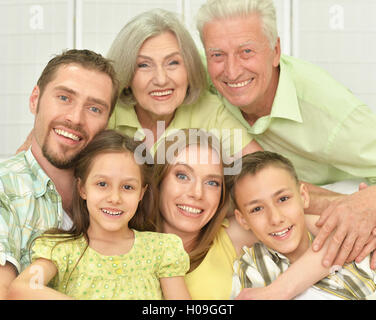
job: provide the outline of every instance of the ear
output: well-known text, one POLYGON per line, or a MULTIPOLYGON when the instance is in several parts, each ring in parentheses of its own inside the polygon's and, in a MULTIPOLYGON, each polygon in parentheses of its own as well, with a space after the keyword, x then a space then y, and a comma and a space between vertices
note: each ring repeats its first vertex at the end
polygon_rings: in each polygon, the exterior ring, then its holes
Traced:
POLYGON ((280 63, 281 50, 280 43, 280 38, 278 37, 274 48, 273 50, 274 56, 273 61, 273 65, 274 67, 278 67, 280 63))
POLYGON ((246 220, 241 212, 237 209, 234 210, 236 220, 240 225, 241 226, 246 230, 250 230, 250 228, 247 221, 246 220))
POLYGON ((309 194, 307 187, 304 183, 301 183, 300 186, 300 196, 301 196, 304 209, 308 208, 310 203, 310 199, 309 194))
POLYGON ((85 200, 87 199, 86 191, 84 185, 82 184, 82 180, 79 178, 77 178, 77 190, 81 198, 85 200))
POLYGON ((39 86, 36 85, 33 89, 31 94, 29 98, 29 108, 32 114, 36 115, 37 111, 38 103, 40 96, 40 91, 39 86))

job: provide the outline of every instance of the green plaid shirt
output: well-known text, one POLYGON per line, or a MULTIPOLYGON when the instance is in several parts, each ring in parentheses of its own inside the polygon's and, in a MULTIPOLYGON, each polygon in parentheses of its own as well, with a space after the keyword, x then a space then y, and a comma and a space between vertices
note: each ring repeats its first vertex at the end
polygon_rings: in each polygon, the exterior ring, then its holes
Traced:
MULTIPOLYGON (((282 272, 286 271, 290 264, 289 260, 283 255, 267 247, 261 243, 256 243, 252 248, 243 247, 244 254, 239 259, 234 262, 234 271, 231 298, 235 298, 243 288, 248 288, 265 287, 275 280, 282 272)), ((330 275, 316 283, 313 287, 334 295, 342 299, 351 300, 369 299, 376 292, 375 277, 375 273, 370 267, 370 255, 361 262, 346 264, 339 270, 330 274, 330 275)))
POLYGON ((22 152, 0 163, 0 265, 5 265, 6 261, 12 263, 17 269, 19 273, 30 264, 30 246, 33 240, 43 232, 51 228, 61 227, 63 216, 62 201, 53 183, 39 165, 30 150, 26 152, 22 152))

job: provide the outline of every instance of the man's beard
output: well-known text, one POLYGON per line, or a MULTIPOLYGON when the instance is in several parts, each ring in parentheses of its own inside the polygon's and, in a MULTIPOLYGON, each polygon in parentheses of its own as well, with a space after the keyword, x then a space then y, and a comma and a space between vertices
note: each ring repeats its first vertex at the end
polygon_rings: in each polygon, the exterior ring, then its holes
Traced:
POLYGON ((42 152, 45 158, 55 167, 59 169, 68 169, 73 168, 79 156, 79 152, 78 152, 70 158, 63 158, 59 157, 56 153, 50 152, 48 149, 47 144, 44 144, 42 148, 42 152))

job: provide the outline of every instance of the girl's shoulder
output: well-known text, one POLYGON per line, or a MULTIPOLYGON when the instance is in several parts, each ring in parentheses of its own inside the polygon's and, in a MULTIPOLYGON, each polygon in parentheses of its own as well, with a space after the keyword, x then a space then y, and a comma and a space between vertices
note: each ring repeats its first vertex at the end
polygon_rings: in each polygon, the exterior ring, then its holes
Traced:
POLYGON ((74 247, 78 246, 80 247, 86 244, 86 240, 83 236, 77 237, 75 237, 71 236, 73 235, 61 233, 63 234, 51 234, 45 233, 35 239, 33 247, 35 248, 38 247, 44 247, 52 249, 52 248, 64 246, 68 248, 68 250, 72 249, 74 247))

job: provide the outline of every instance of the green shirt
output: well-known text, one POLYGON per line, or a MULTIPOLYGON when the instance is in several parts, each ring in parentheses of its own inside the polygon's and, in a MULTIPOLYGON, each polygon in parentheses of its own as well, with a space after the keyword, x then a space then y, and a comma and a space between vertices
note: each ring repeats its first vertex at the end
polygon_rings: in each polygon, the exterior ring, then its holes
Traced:
POLYGON ((225 106, 244 126, 248 131, 265 150, 277 152, 289 158, 293 163, 301 180, 315 184, 321 185, 354 178, 367 178, 369 183, 376 184, 376 115, 362 102, 355 97, 350 91, 335 80, 323 70, 307 62, 291 57, 282 55, 280 63, 280 74, 278 87, 270 115, 259 118, 251 127, 244 118, 239 108, 232 105, 224 99, 225 106))
POLYGON ((35 237, 45 231, 62 225, 63 213, 61 197, 57 192, 53 183, 39 165, 30 150, 26 152, 22 152, 11 158, 0 163, 0 265, 5 265, 6 261, 12 263, 17 269, 19 273, 30 264, 30 246, 35 237))
MULTIPOLYGON (((191 128, 195 129, 199 128, 215 133, 217 132, 216 136, 223 142, 226 147, 227 143, 231 148, 229 152, 231 155, 242 150, 253 138, 241 124, 240 122, 231 115, 217 96, 205 91, 198 101, 192 104, 179 106, 176 110, 174 117, 171 122, 152 149, 151 152, 154 153, 159 141, 164 137, 175 130, 191 128)), ((117 130, 131 137, 141 140, 145 139, 145 134, 138 119, 133 105, 126 105, 120 100, 119 100, 111 117, 109 123, 108 128, 117 130)))
POLYGON ((133 229, 135 238, 133 246, 128 253, 120 255, 102 255, 90 247, 83 236, 73 240, 57 235, 53 237, 41 237, 36 240, 33 247, 32 261, 41 258, 48 259, 54 263, 57 269, 57 275, 50 281, 49 286, 60 292, 77 299, 93 300, 97 299, 104 300, 110 300, 163 299, 162 292, 160 285, 160 278, 184 276, 189 268, 189 256, 184 250, 182 241, 177 235, 152 232, 139 232, 133 229))

